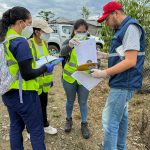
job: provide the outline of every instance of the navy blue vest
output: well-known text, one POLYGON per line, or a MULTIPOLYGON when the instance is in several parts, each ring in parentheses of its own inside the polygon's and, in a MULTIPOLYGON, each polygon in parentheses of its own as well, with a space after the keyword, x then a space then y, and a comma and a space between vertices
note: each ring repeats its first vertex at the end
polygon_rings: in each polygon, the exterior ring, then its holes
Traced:
MULTIPOLYGON (((144 61, 144 56, 138 56, 137 61, 137 62, 136 66, 125 71, 119 74, 116 74, 110 77, 109 84, 110 87, 112 88, 129 89, 133 90, 140 89, 142 85, 142 72, 144 61)), ((134 24, 141 28, 142 34, 140 40, 140 52, 144 52, 145 48, 145 34, 144 30, 140 24, 134 19, 128 16, 129 17, 126 17, 116 31, 114 36, 112 40, 110 51, 109 53, 112 54, 112 53, 116 53, 116 48, 122 45, 122 41, 124 36, 127 29, 130 24, 134 24)), ((117 64, 121 61, 122 61, 120 57, 118 56, 114 56, 116 57, 109 57, 108 64, 108 66, 109 68, 117 64)), ((134 34, 133 37, 134 39, 134 34)))

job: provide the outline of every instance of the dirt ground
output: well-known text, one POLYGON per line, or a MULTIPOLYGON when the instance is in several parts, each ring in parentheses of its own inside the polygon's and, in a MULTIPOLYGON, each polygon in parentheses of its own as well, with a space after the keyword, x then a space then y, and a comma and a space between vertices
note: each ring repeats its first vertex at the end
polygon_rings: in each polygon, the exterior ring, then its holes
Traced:
MULTIPOLYGON (((89 127, 91 135, 90 139, 87 140, 82 138, 80 127, 80 116, 79 107, 76 99, 73 116, 73 128, 71 133, 67 134, 64 132, 65 116, 65 104, 66 100, 64 91, 61 84, 61 64, 55 68, 54 73, 54 86, 51 90, 49 94, 48 112, 48 116, 50 123, 50 125, 58 129, 57 135, 45 135, 45 141, 47 150, 99 150, 100 145, 102 140, 102 131, 101 118, 102 112, 108 92, 107 81, 104 81, 90 92, 89 99, 89 105, 88 119, 89 127)), ((136 131, 134 130, 134 126, 137 122, 140 115, 143 109, 147 111, 148 114, 150 114, 150 94, 136 94, 129 105, 129 131, 127 143, 127 150, 146 150, 142 144, 136 142, 139 138, 138 136, 134 136, 136 131)), ((10 150, 9 143, 9 117, 6 108, 0 100, 0 150, 10 150)), ((24 144, 25 150, 32 150, 30 141, 26 138, 26 130, 23 134, 24 136, 24 144)))

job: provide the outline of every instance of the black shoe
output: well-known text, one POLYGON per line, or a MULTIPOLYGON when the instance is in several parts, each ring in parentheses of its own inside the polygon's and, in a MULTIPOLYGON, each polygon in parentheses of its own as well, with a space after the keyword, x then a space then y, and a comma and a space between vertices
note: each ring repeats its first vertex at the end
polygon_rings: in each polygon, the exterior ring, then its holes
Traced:
POLYGON ((65 131, 66 132, 70 132, 72 128, 72 118, 68 119, 69 118, 66 118, 65 131))
POLYGON ((88 139, 90 137, 89 130, 87 126, 87 122, 85 123, 81 123, 81 130, 83 138, 88 139))

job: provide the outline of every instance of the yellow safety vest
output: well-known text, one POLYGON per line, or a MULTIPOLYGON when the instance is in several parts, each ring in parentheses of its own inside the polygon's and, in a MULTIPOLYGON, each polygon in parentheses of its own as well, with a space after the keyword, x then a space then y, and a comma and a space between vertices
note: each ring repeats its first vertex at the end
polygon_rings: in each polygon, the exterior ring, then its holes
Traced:
POLYGON ((10 28, 9 28, 6 34, 6 38, 7 42, 5 45, 6 49, 6 56, 5 54, 7 62, 10 73, 12 76, 16 76, 18 78, 14 81, 12 81, 14 82, 10 85, 9 90, 13 89, 17 89, 21 88, 23 90, 28 91, 26 90, 38 91, 39 87, 39 85, 37 81, 36 80, 36 79, 31 80, 27 81, 26 82, 23 78, 22 81, 22 87, 18 87, 20 86, 19 82, 20 84, 19 79, 19 68, 17 60, 15 59, 9 48, 10 44, 10 41, 16 38, 21 37, 16 31, 10 28))
POLYGON ((69 62, 66 62, 65 67, 64 65, 63 75, 63 79, 68 82, 70 83, 74 83, 75 81, 75 79, 70 75, 73 73, 77 70, 77 60, 75 48, 73 48, 70 56, 69 62))
MULTIPOLYGON (((51 73, 46 73, 42 74, 39 78, 38 76, 37 80, 39 84, 39 88, 38 92, 39 96, 42 92, 43 91, 44 93, 48 93, 50 89, 50 85, 53 80, 53 74, 51 73)), ((34 59, 34 63, 38 58, 42 57, 42 55, 40 53, 38 46, 35 41, 34 38, 30 38, 29 41, 30 48, 34 59)), ((49 54, 48 50, 44 41, 42 39, 42 48, 44 56, 50 55, 49 54)), ((34 68, 36 66, 35 62, 34 64, 34 68)))

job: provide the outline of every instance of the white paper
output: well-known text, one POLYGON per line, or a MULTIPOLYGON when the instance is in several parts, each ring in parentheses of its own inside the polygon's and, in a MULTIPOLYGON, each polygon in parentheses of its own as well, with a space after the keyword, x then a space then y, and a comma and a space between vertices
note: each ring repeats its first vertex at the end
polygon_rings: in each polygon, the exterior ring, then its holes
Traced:
POLYGON ((97 53, 95 40, 94 38, 90 38, 92 39, 82 41, 81 44, 75 47, 76 51, 77 60, 78 62, 78 66, 82 65, 83 64, 87 64, 88 62, 91 63, 97 63, 97 53))
POLYGON ((40 68, 41 66, 54 60, 57 59, 56 57, 48 55, 49 56, 43 56, 39 58, 40 59, 36 61, 36 68, 40 68))
POLYGON ((83 85, 86 89, 90 91, 92 89, 99 83, 104 79, 100 78, 95 78, 91 77, 91 75, 83 71, 77 71, 75 72, 71 75, 73 78, 74 78, 83 85))

